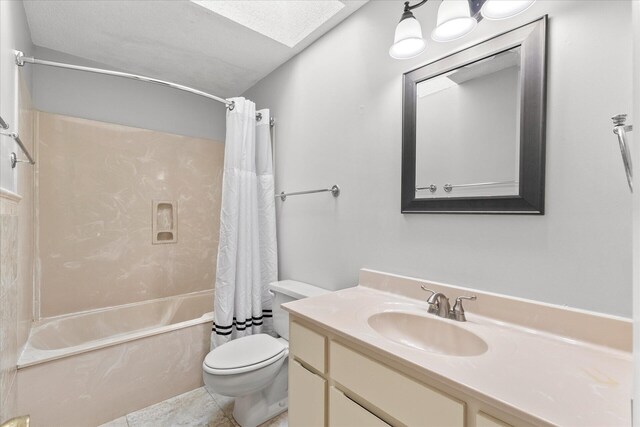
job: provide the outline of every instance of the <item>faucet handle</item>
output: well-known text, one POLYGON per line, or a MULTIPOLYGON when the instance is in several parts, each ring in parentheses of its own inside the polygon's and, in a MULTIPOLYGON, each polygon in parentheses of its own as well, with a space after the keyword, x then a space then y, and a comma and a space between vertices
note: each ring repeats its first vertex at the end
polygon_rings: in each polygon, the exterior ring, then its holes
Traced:
POLYGON ((425 285, 421 285, 421 289, 424 291, 430 292, 433 294, 431 295, 430 296, 430 297, 436 294, 436 292, 430 289, 426 288, 426 286, 425 285))
POLYGON ((472 296, 460 296, 456 298, 455 303, 451 312, 451 318, 457 321, 466 321, 466 318, 464 308, 462 304, 462 300, 468 300, 475 301, 478 297, 474 295, 472 296))

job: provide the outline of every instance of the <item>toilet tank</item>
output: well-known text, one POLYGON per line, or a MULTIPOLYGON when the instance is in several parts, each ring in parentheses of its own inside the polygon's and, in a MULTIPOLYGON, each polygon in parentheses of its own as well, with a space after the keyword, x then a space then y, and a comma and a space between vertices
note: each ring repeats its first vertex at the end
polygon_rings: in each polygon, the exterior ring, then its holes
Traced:
POLYGON ((326 294, 330 292, 324 289, 305 283, 292 280, 284 280, 273 282, 268 286, 272 294, 273 300, 272 315, 273 313, 273 326, 276 333, 287 340, 289 339, 289 323, 288 312, 281 308, 281 304, 304 298, 326 294))

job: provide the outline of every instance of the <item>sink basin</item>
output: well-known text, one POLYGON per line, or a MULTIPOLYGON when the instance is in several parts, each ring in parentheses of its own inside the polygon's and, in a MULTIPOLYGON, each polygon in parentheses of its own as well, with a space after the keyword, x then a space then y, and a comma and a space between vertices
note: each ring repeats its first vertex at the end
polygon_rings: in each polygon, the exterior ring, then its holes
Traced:
POLYGON ((474 333, 439 318, 400 311, 386 311, 374 314, 368 318, 368 324, 377 332, 391 341, 410 347, 434 353, 453 356, 475 356, 485 353, 488 347, 485 341, 474 333))

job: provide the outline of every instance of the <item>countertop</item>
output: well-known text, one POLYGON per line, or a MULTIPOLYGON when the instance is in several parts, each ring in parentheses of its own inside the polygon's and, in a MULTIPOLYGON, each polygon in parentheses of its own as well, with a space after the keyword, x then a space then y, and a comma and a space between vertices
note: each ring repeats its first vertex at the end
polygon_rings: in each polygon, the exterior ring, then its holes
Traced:
POLYGON ((428 315, 426 302, 362 286, 358 286, 324 295, 300 300, 282 305, 287 311, 388 358, 440 381, 456 386, 464 392, 527 413, 547 423, 563 426, 631 426, 630 401, 632 390, 632 353, 584 342, 467 312, 467 323, 437 318, 473 332, 488 344, 488 351, 476 356, 449 356, 425 351, 394 342, 384 337, 369 326, 367 319, 374 313, 392 310, 410 310, 428 315))

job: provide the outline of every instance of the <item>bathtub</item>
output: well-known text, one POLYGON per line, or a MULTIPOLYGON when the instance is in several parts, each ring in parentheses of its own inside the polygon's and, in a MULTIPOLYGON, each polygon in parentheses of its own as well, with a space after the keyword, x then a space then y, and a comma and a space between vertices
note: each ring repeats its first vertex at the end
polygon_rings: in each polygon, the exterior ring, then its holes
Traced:
POLYGON ((213 322, 213 291, 203 291, 189 294, 108 308, 48 318, 34 324, 24 350, 18 362, 18 369, 39 363, 73 355, 186 327, 201 323, 213 322))
POLYGON ((49 318, 34 323, 25 348, 18 361, 18 409, 30 414, 34 427, 55 425, 76 426, 98 425, 165 399, 202 386, 202 361, 209 350, 213 301, 213 290, 208 290, 184 295, 49 318))

